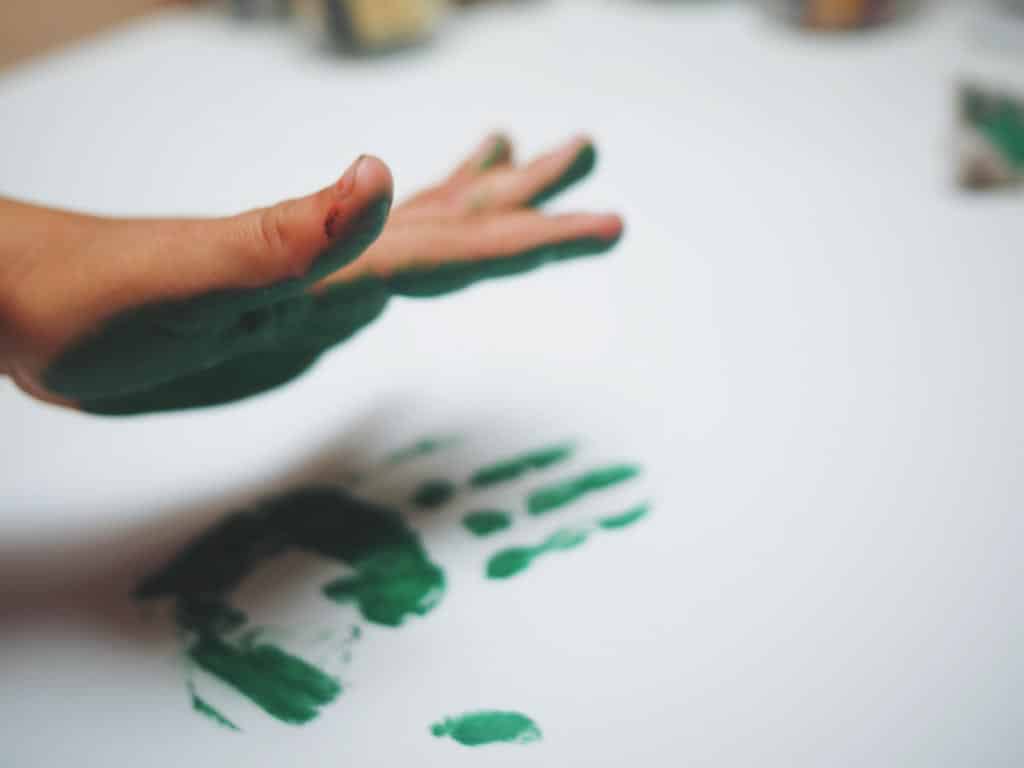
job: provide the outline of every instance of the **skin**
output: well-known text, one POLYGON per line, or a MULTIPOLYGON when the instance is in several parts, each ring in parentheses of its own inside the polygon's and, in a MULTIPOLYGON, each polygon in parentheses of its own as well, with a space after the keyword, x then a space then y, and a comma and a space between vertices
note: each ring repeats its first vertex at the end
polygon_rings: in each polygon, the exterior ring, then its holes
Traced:
POLYGON ((67 212, 0 199, 0 370, 32 397, 69 407, 105 414, 131 414, 219 404, 243 398, 282 385, 310 368, 321 354, 377 319, 393 296, 434 297, 482 280, 527 271, 547 262, 602 253, 614 246, 622 232, 622 220, 615 214, 544 214, 535 206, 585 176, 594 164, 594 145, 582 136, 521 166, 513 162, 510 142, 498 135, 488 137, 448 177, 392 210, 392 175, 384 163, 375 157, 361 156, 337 182, 310 195, 221 219, 113 219, 67 212))

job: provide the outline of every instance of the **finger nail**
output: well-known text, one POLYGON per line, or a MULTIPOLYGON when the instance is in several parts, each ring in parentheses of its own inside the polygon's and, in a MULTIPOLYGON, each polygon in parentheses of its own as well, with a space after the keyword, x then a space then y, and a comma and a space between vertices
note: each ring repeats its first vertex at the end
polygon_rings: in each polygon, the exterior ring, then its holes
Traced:
POLYGON ((343 198, 348 196, 354 190, 359 169, 366 156, 361 154, 348 169, 336 185, 337 198, 343 198))
POLYGON ((479 166, 481 170, 486 170, 504 159, 508 149, 508 144, 505 138, 499 135, 492 139, 486 147, 481 161, 479 166))

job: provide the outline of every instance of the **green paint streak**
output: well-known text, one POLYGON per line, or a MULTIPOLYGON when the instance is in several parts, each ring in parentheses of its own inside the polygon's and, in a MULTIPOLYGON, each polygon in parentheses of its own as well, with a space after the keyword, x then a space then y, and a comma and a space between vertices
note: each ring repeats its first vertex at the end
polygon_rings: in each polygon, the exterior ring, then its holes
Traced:
POLYGON ((964 111, 969 122, 976 128, 995 146, 1010 165, 1018 169, 1024 167, 1024 106, 1005 96, 986 92, 976 88, 966 88, 964 99, 964 111))
POLYGON ((507 161, 510 156, 511 148, 508 141, 503 137, 498 137, 495 141, 490 151, 481 162, 479 168, 482 172, 488 170, 499 164, 507 161))
POLYGON ((200 697, 193 691, 191 695, 193 710, 208 718, 219 725, 227 728, 236 732, 240 731, 239 727, 224 716, 200 697))
POLYGON ((590 528, 561 529, 552 534, 539 545, 531 547, 513 547, 500 550, 491 557, 486 564, 485 573, 488 578, 496 580, 506 579, 518 574, 527 569, 536 558, 546 554, 573 549, 584 543, 592 533, 599 531, 613 531, 628 527, 648 515, 650 510, 650 504, 644 503, 635 506, 620 514, 601 518, 590 528))
POLYGON ((584 238, 543 245, 531 250, 499 258, 486 258, 468 262, 450 262, 431 268, 412 269, 387 278, 387 285, 393 293, 409 297, 429 298, 459 290, 477 282, 520 274, 540 267, 550 262, 557 262, 581 257, 600 255, 612 249, 618 243, 620 236, 609 240, 594 238, 584 238))
POLYGON ((451 445, 458 439, 454 437, 428 437, 423 438, 408 446, 393 452, 385 458, 384 463, 391 465, 403 463, 435 452, 451 445))
POLYGON ((502 711, 478 711, 450 717, 432 725, 430 729, 432 734, 439 738, 447 736, 465 746, 473 747, 490 744, 501 743, 527 744, 540 740, 542 736, 540 729, 529 717, 518 712, 502 711))
POLYGON ((649 505, 645 503, 636 506, 621 514, 603 518, 598 521, 598 526, 607 530, 612 530, 627 527, 638 521, 644 517, 649 513, 649 505))
POLYGON ((594 491, 606 488, 627 481, 639 474, 639 467, 623 464, 600 468, 552 485, 545 486, 531 493, 527 500, 528 513, 532 515, 542 515, 565 506, 594 491))
POLYGON ((433 479, 424 482, 418 486, 412 497, 412 501, 417 507, 428 509, 434 509, 444 504, 451 499, 455 492, 455 486, 452 482, 442 479, 433 479))
POLYGON ((353 602, 366 620, 388 626, 398 626, 409 616, 426 614, 440 601, 445 588, 444 572, 429 560, 417 536, 395 511, 355 498, 334 487, 309 487, 280 496, 251 509, 230 515, 139 586, 137 596, 141 599, 174 597, 177 623, 190 637, 189 656, 200 666, 253 700, 269 713, 288 723, 306 722, 341 691, 336 681, 311 665, 269 644, 256 644, 256 634, 242 632, 247 642, 227 640, 226 634, 244 628, 247 618, 229 602, 230 596, 244 578, 263 563, 289 551, 306 551, 347 564, 353 573, 324 587, 326 593, 333 601, 353 602))
POLYGON ((505 579, 524 571, 539 556, 553 552, 576 548, 585 542, 589 534, 587 530, 577 529, 560 529, 535 547, 517 547, 501 550, 488 561, 486 568, 487 577, 493 579, 505 579))
POLYGON ((570 444, 561 444, 546 447, 500 461, 477 470, 470 478, 470 484, 475 487, 486 487, 518 478, 530 470, 547 468, 566 460, 573 455, 575 448, 570 444))
POLYGON ((462 521, 463 526, 470 532, 479 537, 485 537, 510 527, 512 522, 509 513, 499 510, 478 510, 466 514, 462 521))
POLYGON ((232 686, 269 714, 284 722, 303 725, 317 716, 319 708, 333 701, 341 693, 341 686, 337 681, 310 664, 272 645, 259 645, 249 648, 241 648, 228 643, 215 634, 200 636, 188 649, 189 657, 200 667, 232 686))
POLYGON ((557 181, 540 192, 530 201, 530 205, 536 207, 545 203, 588 175, 596 165, 597 155, 595 147, 591 144, 587 144, 580 150, 567 170, 557 181))

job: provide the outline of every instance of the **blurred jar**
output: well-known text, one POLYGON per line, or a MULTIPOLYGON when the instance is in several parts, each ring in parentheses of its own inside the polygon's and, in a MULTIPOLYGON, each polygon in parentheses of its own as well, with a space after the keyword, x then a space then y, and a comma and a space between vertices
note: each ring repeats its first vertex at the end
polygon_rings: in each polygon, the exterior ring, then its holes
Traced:
POLYGON ((762 0, 763 4, 772 12, 789 22, 806 28, 820 30, 848 30, 874 26, 891 20, 907 12, 913 3, 906 0, 762 0))
POLYGON ((316 18, 318 26, 322 25, 328 37, 339 47, 352 52, 375 53, 404 48, 428 40, 437 29, 447 8, 447 0, 300 0, 299 9, 302 16, 316 18))

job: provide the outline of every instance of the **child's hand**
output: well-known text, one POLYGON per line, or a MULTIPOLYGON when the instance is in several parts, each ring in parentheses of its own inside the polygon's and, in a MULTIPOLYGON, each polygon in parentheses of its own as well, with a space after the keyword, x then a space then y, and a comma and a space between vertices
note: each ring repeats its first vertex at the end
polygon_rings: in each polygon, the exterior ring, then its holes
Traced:
POLYGON ((518 169, 512 163, 508 141, 492 136, 444 182, 415 196, 389 215, 393 183, 388 169, 378 158, 361 157, 337 183, 307 197, 223 219, 193 220, 116 220, 77 215, 0 200, 0 370, 11 373, 20 387, 36 397, 94 412, 126 414, 224 403, 269 389, 300 375, 325 349, 344 340, 378 316, 392 295, 431 296, 454 290, 480 279, 526 271, 547 261, 604 252, 617 241, 623 224, 616 215, 582 214, 547 216, 532 208, 588 173, 594 162, 593 145, 581 138, 518 169))

